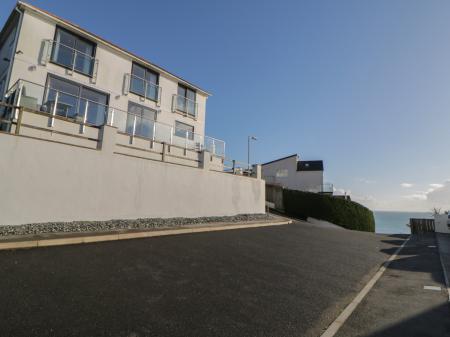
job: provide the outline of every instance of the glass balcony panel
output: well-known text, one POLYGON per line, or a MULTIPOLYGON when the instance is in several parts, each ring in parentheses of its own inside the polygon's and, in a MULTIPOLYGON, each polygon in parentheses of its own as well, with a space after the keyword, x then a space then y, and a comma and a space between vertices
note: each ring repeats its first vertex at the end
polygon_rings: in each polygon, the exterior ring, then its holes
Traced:
MULTIPOLYGON (((74 118, 78 115, 78 98, 69 94, 58 92, 58 99, 56 107, 56 114, 63 117, 74 118)), ((57 91, 53 89, 47 89, 47 97, 43 105, 45 107, 45 111, 52 113, 55 105, 56 99, 56 95, 57 91)))
POLYGON ((74 59, 74 51, 72 48, 62 44, 60 44, 55 41, 54 40, 53 45, 52 61, 59 64, 67 67, 72 68, 73 63, 74 59))
POLYGON ((130 85, 130 91, 136 94, 143 96, 145 95, 145 82, 144 80, 132 75, 131 74, 130 85))
POLYGON ((177 109, 181 111, 186 112, 187 110, 186 101, 185 97, 179 96, 177 96, 177 109))
POLYGON ((148 119, 144 118, 139 118, 139 136, 147 138, 152 138, 153 134, 153 124, 154 122, 148 119))
POLYGON ((86 123, 92 125, 96 126, 100 126, 104 124, 106 119, 107 107, 105 105, 84 99, 80 99, 80 105, 79 112, 77 116, 75 116, 77 121, 80 122, 84 122, 84 114, 86 110, 86 104, 88 104, 87 108, 87 112, 86 123))
POLYGON ((147 90, 146 97, 155 101, 158 101, 158 87, 155 85, 148 82, 147 83, 147 90))
POLYGON ((186 111, 187 113, 193 116, 195 116, 196 112, 195 114, 195 102, 188 100, 186 100, 186 109, 187 107, 186 111))
POLYGON ((85 74, 89 75, 93 73, 94 60, 92 57, 76 52, 75 57, 75 61, 74 68, 75 70, 85 74))

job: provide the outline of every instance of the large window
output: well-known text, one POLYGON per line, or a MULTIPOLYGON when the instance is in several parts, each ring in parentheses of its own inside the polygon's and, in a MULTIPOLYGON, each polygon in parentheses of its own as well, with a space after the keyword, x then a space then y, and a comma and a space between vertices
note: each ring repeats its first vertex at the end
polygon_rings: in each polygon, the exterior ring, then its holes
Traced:
POLYGON ((196 114, 196 92, 193 90, 179 84, 178 86, 177 107, 178 110, 185 112, 190 115, 195 116, 196 114))
POLYGON ((133 62, 132 68, 130 84, 130 91, 138 95, 155 101, 159 101, 159 89, 158 85, 159 79, 159 75, 155 72, 134 63, 133 62))
POLYGON ((184 138, 189 138, 187 139, 193 140, 194 138, 194 127, 190 125, 177 121, 176 120, 175 127, 175 132, 174 132, 176 136, 184 138))
POLYGON ((81 73, 92 76, 94 66, 95 44, 76 35, 61 28, 57 27, 55 37, 53 44, 51 59, 53 62, 81 73))
POLYGON ((42 110, 52 113, 56 107, 55 113, 60 116, 77 120, 78 121, 84 121, 85 112, 87 112, 86 121, 89 124, 98 126, 103 125, 106 119, 108 110, 108 95, 97 91, 74 82, 68 81, 57 77, 49 76, 42 106, 42 110))
POLYGON ((128 107, 127 125, 126 129, 128 134, 133 134, 133 129, 135 121, 136 121, 135 129, 134 134, 135 135, 147 138, 153 138, 153 127, 156 115, 156 111, 147 107, 131 102, 129 102, 128 107))

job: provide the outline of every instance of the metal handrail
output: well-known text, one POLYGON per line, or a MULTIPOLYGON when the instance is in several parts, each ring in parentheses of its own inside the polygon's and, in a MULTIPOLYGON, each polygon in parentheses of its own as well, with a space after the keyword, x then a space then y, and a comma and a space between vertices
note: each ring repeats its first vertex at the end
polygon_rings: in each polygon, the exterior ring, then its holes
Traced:
MULTIPOLYGON (((219 157, 225 157, 225 142, 219 139, 181 129, 177 129, 175 126, 160 122, 153 119, 118 108, 107 105, 76 95, 55 89, 48 86, 44 86, 30 81, 18 79, 8 91, 8 96, 14 92, 18 92, 15 103, 16 107, 21 106, 20 100, 23 93, 23 89, 26 84, 30 84, 38 87, 43 90, 42 95, 45 95, 45 91, 52 90, 55 92, 55 98, 50 111, 46 111, 51 115, 49 126, 53 127, 56 117, 58 102, 63 94, 75 98, 79 103, 82 99, 86 104, 84 108, 83 124, 90 125, 87 121, 88 106, 95 105, 99 106, 105 110, 104 122, 101 125, 105 124, 118 127, 122 131, 129 133, 132 139, 136 136, 136 128, 138 119, 152 124, 153 128, 150 139, 154 141, 165 141, 166 137, 170 144, 174 144, 175 141, 174 136, 180 137, 185 139, 184 148, 194 148, 198 150, 206 150, 219 157), (134 125, 130 133, 127 129, 129 119, 130 117, 134 125), (186 132, 184 138, 175 134, 179 130, 186 132), (161 139, 156 136, 161 129, 163 133, 161 139), (119 125, 118 119, 126 122, 125 124, 119 125), (124 118, 119 119, 117 114, 123 114, 124 118)), ((84 132, 84 127, 82 127, 80 132, 84 132)), ((80 109, 80 103, 76 109, 80 109)), ((44 103, 42 100, 41 108, 44 103)))
POLYGON ((198 102, 194 100, 187 98, 187 97, 176 94, 173 95, 173 100, 172 105, 173 103, 173 108, 174 112, 178 110, 179 111, 181 111, 196 118, 198 114, 198 102), (194 104, 194 111, 192 115, 188 110, 187 105, 188 107, 187 103, 185 103, 185 110, 181 109, 180 108, 178 105, 178 98, 180 98, 187 102, 190 102, 194 104))
POLYGON ((56 44, 58 44, 67 48, 71 49, 77 53, 80 54, 82 54, 92 59, 93 60, 97 59, 96 58, 86 53, 79 51, 76 49, 63 43, 59 42, 55 40, 51 40, 50 38, 49 42, 56 44))
MULTIPOLYGON (((134 78, 144 81, 145 84, 144 89, 144 98, 146 99, 150 97, 148 96, 147 95, 147 91, 148 85, 149 85, 156 88, 156 92, 157 96, 155 100, 160 103, 162 87, 159 85, 155 83, 149 81, 144 78, 141 77, 133 74, 131 73, 126 74, 129 76, 130 76, 130 81, 129 88, 130 92, 137 94, 133 91, 131 91, 131 79, 134 78)), ((152 99, 151 96, 150 99, 152 99)))
POLYGON ((53 49, 55 45, 58 45, 69 49, 72 50, 73 54, 73 58, 71 62, 71 70, 74 71, 78 71, 84 74, 87 74, 91 76, 94 76, 95 69, 94 69, 98 63, 98 59, 91 55, 80 51, 72 47, 58 41, 49 39, 48 42, 51 43, 52 47, 52 51, 50 56, 50 60, 53 62, 61 64, 54 59, 54 55, 56 56, 54 53, 53 49), (77 58, 78 54, 89 59, 90 64, 90 68, 88 72, 86 72, 76 69, 75 68, 77 58))

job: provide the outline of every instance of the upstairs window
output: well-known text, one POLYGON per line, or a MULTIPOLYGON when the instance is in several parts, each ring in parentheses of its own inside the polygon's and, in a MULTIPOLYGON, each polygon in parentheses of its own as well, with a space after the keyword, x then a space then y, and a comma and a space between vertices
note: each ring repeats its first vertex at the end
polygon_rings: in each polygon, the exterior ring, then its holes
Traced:
POLYGON ((57 27, 53 44, 51 59, 51 61, 62 66, 87 75, 92 76, 94 67, 95 57, 94 59, 95 51, 95 44, 61 28, 57 27))
POLYGON ((194 139, 194 127, 190 125, 177 121, 176 120, 174 134, 179 137, 186 138, 192 140, 194 139))
POLYGON ((195 116, 196 116, 196 92, 193 90, 179 84, 178 86, 177 107, 178 110, 185 112, 190 115, 195 116))
POLYGON ((155 72, 137 64, 133 63, 132 67, 130 85, 130 92, 138 95, 155 101, 159 101, 159 88, 158 84, 159 80, 159 75, 155 72))
POLYGON ((134 135, 135 135, 147 138, 153 138, 153 128, 154 122, 156 118, 156 111, 147 107, 131 102, 129 102, 128 106, 127 125, 126 130, 128 134, 133 134, 133 130, 135 121, 136 121, 134 135))

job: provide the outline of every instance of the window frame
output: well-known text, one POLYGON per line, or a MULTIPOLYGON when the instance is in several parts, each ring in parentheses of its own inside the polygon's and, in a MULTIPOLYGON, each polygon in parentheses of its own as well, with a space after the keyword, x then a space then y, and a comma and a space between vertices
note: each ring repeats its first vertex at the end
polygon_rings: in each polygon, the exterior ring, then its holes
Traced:
MULTIPOLYGON (((78 86, 79 91, 78 92, 78 99, 82 98, 81 96, 83 88, 93 91, 106 96, 106 102, 105 106, 109 107, 110 98, 110 94, 97 89, 87 85, 56 75, 52 73, 47 73, 44 91, 42 100, 42 104, 44 103, 46 96, 47 98, 49 88, 52 89, 49 86, 50 78, 52 78, 70 83, 70 84, 78 86)), ((76 118, 68 117, 63 117, 68 120, 77 122, 76 118)), ((107 122, 107 115, 104 122, 105 125, 107 122)), ((101 126, 90 125, 93 127, 99 127, 101 126)), ((51 114, 51 111, 47 111, 45 112, 51 114)), ((66 93, 70 95, 72 94, 66 93)), ((99 103, 102 104, 104 103, 99 103)))
POLYGON ((84 37, 65 28, 58 25, 56 25, 53 40, 51 53, 49 62, 56 65, 75 72, 82 75, 92 78, 94 77, 94 69, 95 65, 92 66, 91 73, 88 74, 84 72, 77 70, 74 66, 70 67, 60 63, 54 61, 55 51, 54 45, 57 41, 57 38, 58 30, 66 31, 65 32, 74 36, 78 39, 87 43, 91 44, 93 47, 93 52, 91 56, 95 63, 97 48, 97 43, 94 42, 84 37))
MULTIPOLYGON (((154 118, 151 122, 155 123, 157 119, 157 115, 158 111, 157 110, 139 103, 130 100, 128 101, 127 110, 127 114, 126 129, 128 129, 128 119, 130 115, 134 115, 141 120, 139 122, 139 127, 141 130, 142 126, 142 119, 146 119, 143 116, 143 111, 141 112, 140 116, 136 115, 137 114, 130 113, 130 105, 134 105, 139 107, 143 109, 144 110, 145 109, 151 110, 154 114, 154 118)), ((151 136, 149 137, 143 136, 141 132, 139 133, 135 132, 134 136, 143 138, 147 139, 151 139, 153 136, 153 129, 151 132, 151 136)), ((128 132, 127 132, 129 134, 133 134, 128 132)))
POLYGON ((148 99, 154 102, 159 102, 161 98, 159 90, 160 75, 161 74, 156 71, 134 61, 132 61, 132 65, 130 73, 130 79, 129 92, 143 98, 148 99), (157 86, 157 98, 156 100, 152 98, 145 95, 145 88, 144 91, 144 95, 143 95, 132 90, 132 86, 131 82, 133 78, 134 77, 135 77, 146 82, 147 82, 151 83, 146 78, 148 72, 152 73, 157 76, 155 77, 157 78, 156 83, 152 83, 153 84, 157 86), (138 66, 144 69, 145 73, 144 74, 144 78, 138 76, 133 74, 133 68, 134 66, 138 66))
POLYGON ((177 134, 176 135, 177 129, 177 124, 181 124, 190 127, 192 127, 192 131, 189 133, 193 136, 189 136, 188 139, 192 141, 195 139, 195 126, 193 125, 187 124, 187 123, 176 120, 175 119, 174 135, 180 138, 185 139, 187 138, 185 136, 181 136, 177 134))
POLYGON ((181 83, 178 83, 177 90, 177 97, 180 96, 184 98, 186 103, 186 109, 185 111, 179 108, 177 99, 177 108, 176 110, 180 112, 184 115, 195 119, 197 118, 197 113, 198 105, 197 107, 198 102, 197 101, 197 92, 196 90, 181 83), (194 102, 194 114, 189 113, 188 110, 187 105, 187 101, 191 101, 194 102), (192 92, 194 95, 194 100, 191 100, 188 96, 188 91, 192 92), (184 91, 184 95, 179 95, 179 90, 181 87, 184 91))

